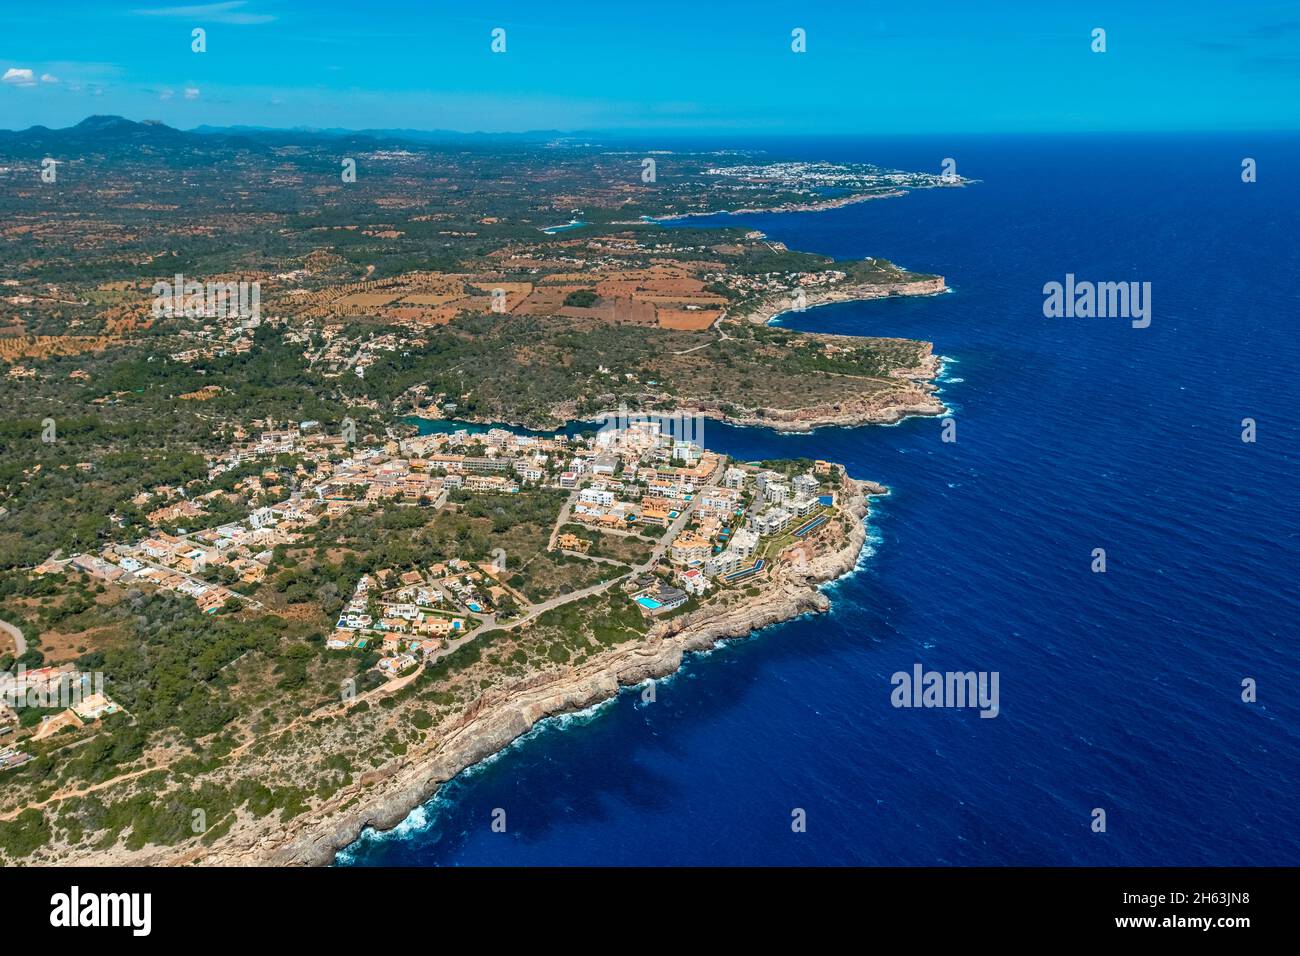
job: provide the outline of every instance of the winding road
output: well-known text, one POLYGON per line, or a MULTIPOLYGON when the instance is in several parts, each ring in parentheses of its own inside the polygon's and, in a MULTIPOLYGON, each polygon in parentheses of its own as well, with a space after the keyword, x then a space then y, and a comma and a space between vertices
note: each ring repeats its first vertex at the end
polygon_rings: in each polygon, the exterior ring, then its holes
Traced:
POLYGON ((13 638, 16 648, 14 657, 20 657, 27 651, 27 643, 21 630, 14 625, 6 621, 0 620, 0 630, 8 634, 13 638))
POLYGON ((490 622, 483 618, 485 626, 449 643, 448 646, 429 659, 430 663, 442 658, 466 643, 486 633, 513 628, 532 620, 549 610, 606 591, 616 584, 647 572, 657 564, 673 540, 688 523, 705 489, 716 487, 722 477, 723 469, 720 465, 711 478, 694 494, 691 502, 686 506, 661 537, 649 559, 618 576, 577 591, 564 593, 543 602, 531 605, 524 615, 507 623, 490 622))

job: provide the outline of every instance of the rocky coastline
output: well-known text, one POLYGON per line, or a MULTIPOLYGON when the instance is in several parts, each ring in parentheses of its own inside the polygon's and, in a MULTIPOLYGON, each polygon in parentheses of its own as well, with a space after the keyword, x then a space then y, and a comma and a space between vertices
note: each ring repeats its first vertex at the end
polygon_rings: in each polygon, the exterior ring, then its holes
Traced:
POLYGON ((851 395, 835 402, 789 409, 764 408, 741 410, 733 408, 726 414, 715 408, 701 408, 701 414, 721 419, 738 426, 771 428, 775 431, 791 433, 807 432, 824 427, 853 427, 869 424, 893 424, 911 416, 935 416, 948 413, 948 408, 938 396, 934 381, 942 372, 943 358, 933 353, 932 347, 926 351, 920 365, 914 368, 898 370, 893 375, 905 383, 903 388, 886 396, 851 395))
POLYGON ((671 675, 681 666, 685 654, 707 650, 722 642, 804 614, 826 612, 831 602, 819 587, 854 570, 865 544, 869 497, 888 493, 882 485, 846 478, 846 494, 841 506, 848 518, 848 531, 839 547, 796 564, 782 563, 759 595, 752 597, 729 591, 725 604, 708 606, 683 617, 660 622, 638 643, 611 651, 561 676, 532 678, 481 699, 442 737, 395 766, 374 770, 326 805, 284 823, 272 823, 260 833, 235 836, 210 849, 157 860, 163 864, 246 865, 327 865, 366 829, 389 830, 400 824, 414 809, 432 798, 440 786, 462 771, 504 749, 544 719, 580 711, 618 695, 620 688, 671 675))
MULTIPOLYGON (((792 409, 765 408, 723 408, 720 404, 687 396, 679 397, 678 404, 714 419, 741 426, 761 426, 784 432, 806 432, 822 427, 850 427, 867 424, 892 424, 910 416, 934 416, 946 413, 948 409, 935 395, 934 379, 941 373, 942 359, 932 353, 932 344, 928 343, 921 361, 915 368, 897 370, 891 375, 907 385, 883 401, 879 396, 850 395, 842 401, 792 409)), ((827 290, 807 290, 801 302, 788 293, 762 299, 731 318, 766 325, 791 312, 801 312, 828 304, 853 301, 865 301, 896 296, 931 296, 950 292, 943 276, 929 276, 905 281, 885 283, 858 283, 827 290)), ((498 416, 466 415, 463 420, 477 424, 507 425, 541 431, 561 428, 579 415, 577 401, 567 400, 550 407, 547 421, 520 421, 498 416)), ((672 397, 664 394, 646 393, 635 397, 649 405, 672 397)), ((595 422, 616 414, 613 408, 591 417, 595 422)))
POLYGON ((899 282, 846 284, 825 290, 804 290, 804 299, 799 303, 792 294, 787 293, 765 298, 735 317, 759 324, 770 324, 785 313, 806 311, 819 306, 841 302, 871 300, 896 296, 926 296, 943 294, 950 291, 943 276, 926 276, 899 282))
MULTIPOLYGON (((770 408, 738 409, 732 407, 726 411, 708 402, 700 403, 700 413, 741 426, 761 426, 784 432, 806 432, 822 427, 850 427, 867 424, 892 424, 910 416, 934 416, 946 413, 948 409, 937 396, 934 381, 942 371, 943 358, 934 353, 932 343, 926 343, 920 363, 912 368, 895 370, 891 375, 907 385, 889 396, 851 395, 840 401, 789 409, 770 408)), ((861 301, 898 296, 926 296, 943 294, 950 291, 941 275, 901 282, 877 284, 855 284, 824 291, 806 292, 802 303, 789 294, 766 298, 736 317, 757 324, 770 324, 784 314, 840 302, 861 301)))
POLYGON ((735 215, 768 214, 799 212, 822 212, 877 199, 896 198, 905 195, 907 190, 895 188, 883 192, 869 193, 855 193, 844 196, 804 203, 791 203, 774 207, 741 208, 732 210, 706 210, 686 212, 660 216, 646 217, 641 221, 658 223, 690 218, 705 218, 718 215, 735 215))

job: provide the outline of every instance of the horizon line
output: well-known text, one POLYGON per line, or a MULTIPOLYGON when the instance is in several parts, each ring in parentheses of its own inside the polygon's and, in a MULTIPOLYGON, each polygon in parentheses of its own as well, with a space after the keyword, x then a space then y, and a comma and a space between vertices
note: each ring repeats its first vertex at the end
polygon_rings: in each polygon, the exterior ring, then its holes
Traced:
POLYGON ((201 134, 210 131, 243 131, 259 133, 296 133, 338 135, 358 135, 411 133, 429 135, 443 134, 467 137, 588 136, 596 135, 617 137, 644 136, 714 138, 737 137, 848 139, 916 139, 944 137, 1066 137, 1112 135, 1118 136, 1247 135, 1300 135, 1300 126, 1256 127, 1113 128, 1109 127, 1040 130, 1016 129, 934 131, 837 131, 815 132, 790 130, 719 128, 697 129, 683 128, 637 127, 501 130, 405 127, 283 126, 269 126, 258 124, 219 124, 203 123, 189 127, 174 126, 151 116, 136 120, 118 113, 93 113, 67 126, 53 127, 38 123, 22 128, 0 128, 0 132, 19 134, 39 129, 54 132, 71 130, 92 119, 119 119, 139 125, 157 125, 180 132, 201 134))

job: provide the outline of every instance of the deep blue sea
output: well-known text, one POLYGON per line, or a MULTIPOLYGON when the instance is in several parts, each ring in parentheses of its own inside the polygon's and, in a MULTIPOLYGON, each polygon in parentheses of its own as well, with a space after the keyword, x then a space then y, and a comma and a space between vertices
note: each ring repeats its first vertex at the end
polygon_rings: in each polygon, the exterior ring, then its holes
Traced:
POLYGON ((1300 402, 1300 261, 1295 230, 1300 207, 1300 140, 1239 136, 770 142, 777 157, 855 160, 937 172, 945 156, 980 183, 816 213, 727 217, 797 248, 844 258, 872 255, 946 276, 954 292, 940 297, 834 305, 784 317, 798 330, 924 337, 950 359, 942 392, 954 412, 957 442, 943 443, 937 418, 792 436, 707 423, 705 443, 742 459, 803 455, 844 461, 853 476, 885 482, 893 491, 872 509, 870 545, 855 574, 827 587, 833 611, 770 628, 691 660, 645 705, 634 689, 588 714, 548 721, 499 756, 464 773, 390 835, 365 834, 340 863, 417 865, 570 864, 1300 865, 1300 588, 1300 512, 1296 495, 1300 402), (890 675, 918 663, 935 670, 998 671, 1001 714, 992 720, 969 710, 892 708, 890 675), (1152 325, 1135 330, 1126 319, 1044 319, 1043 283, 1079 279, 1152 282, 1152 325), (1242 157, 1258 160, 1259 182, 1240 181, 1242 157), (1242 679, 1257 681, 1258 702, 1242 702, 1242 679), (1257 420, 1257 442, 1242 442, 1242 419, 1257 420), (792 809, 806 810, 807 832, 791 832, 792 809), (1090 571, 1094 547, 1107 553, 1105 574, 1090 571), (1093 808, 1106 810, 1106 833, 1091 831, 1093 808), (492 832, 494 809, 506 810, 507 832, 492 832))

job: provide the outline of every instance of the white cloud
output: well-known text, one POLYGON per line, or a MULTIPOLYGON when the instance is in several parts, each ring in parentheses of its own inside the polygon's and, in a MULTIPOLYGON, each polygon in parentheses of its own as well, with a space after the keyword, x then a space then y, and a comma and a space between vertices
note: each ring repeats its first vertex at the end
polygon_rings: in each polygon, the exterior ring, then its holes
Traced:
POLYGON ((248 13, 238 9, 247 5, 247 0, 231 0, 224 2, 196 5, 133 10, 134 15, 206 20, 217 23, 236 25, 251 25, 267 23, 276 19, 273 15, 248 13))
POLYGON ((36 82, 33 70, 25 68, 9 68, 5 72, 0 82, 21 87, 28 87, 36 85, 36 82))
POLYGON ((168 89, 162 91, 159 96, 159 100, 167 100, 171 99, 175 92, 169 89, 168 89))
POLYGON ((184 90, 184 97, 190 100, 197 99, 200 94, 199 88, 189 87, 184 90))
POLYGON ((59 83, 60 81, 58 77, 48 72, 42 74, 40 78, 42 83, 55 84, 59 83))

